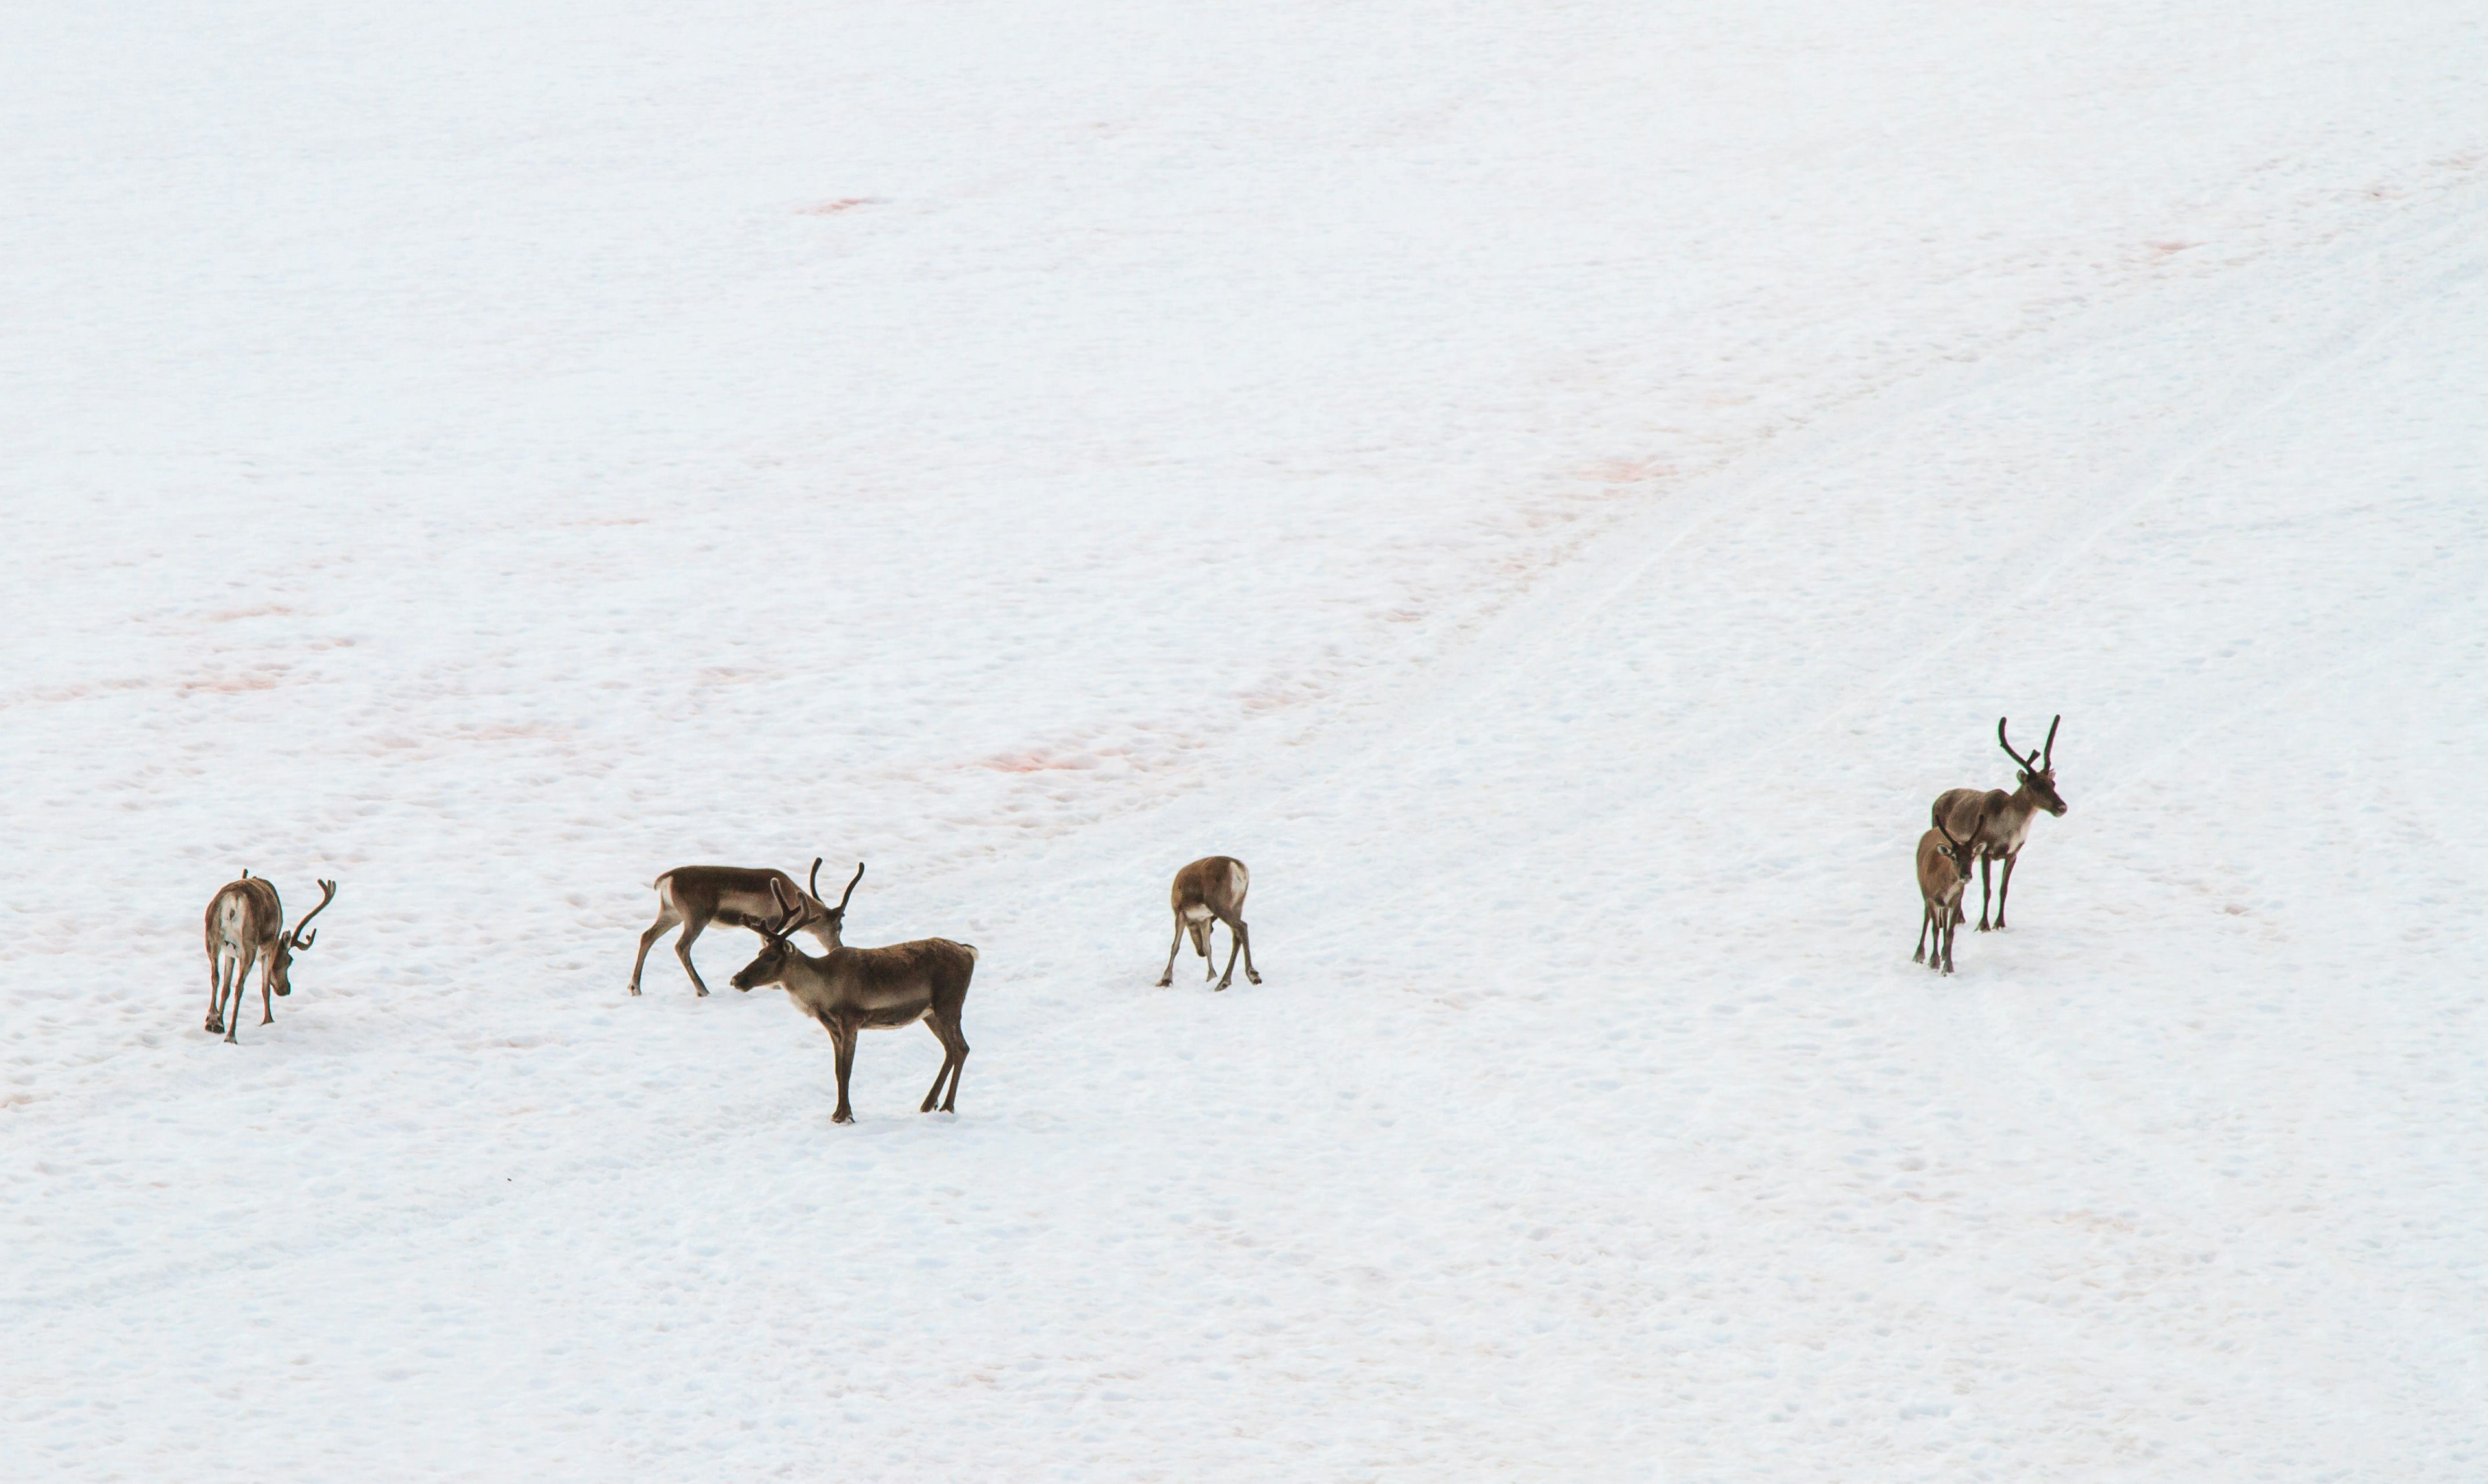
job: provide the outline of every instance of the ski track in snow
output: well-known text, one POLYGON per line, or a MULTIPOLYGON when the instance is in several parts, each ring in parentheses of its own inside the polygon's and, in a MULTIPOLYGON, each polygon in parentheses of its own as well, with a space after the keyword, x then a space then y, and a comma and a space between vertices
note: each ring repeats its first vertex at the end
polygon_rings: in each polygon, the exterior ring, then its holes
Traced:
MULTIPOLYGON (((0 698, 16 854, 0 1050, 0 1470, 12 1478, 2447 1479, 2488 1470, 2481 749, 2488 728, 2488 134, 2477 123, 2483 25, 2454 6, 2276 7, 2256 25, 2126 5, 2060 17, 1900 3, 1829 19, 1803 8, 791 8, 614 14, 538 1, 430 12, 26 6, 0 23, 5 338, 8 669, 0 698), (664 944, 622 992, 657 872, 701 858, 799 866, 870 862, 848 921, 858 943, 940 933, 980 946, 956 1117, 912 1111, 940 1056, 920 1030, 864 1039, 850 1128, 833 1128, 830 1045, 775 994, 694 997, 664 944), (1963 933, 1953 978, 1911 965, 1911 848, 1941 788, 2008 784, 1993 717, 2032 746, 2055 712, 2066 817, 2036 822, 2004 934, 1963 933), (245 865, 306 908, 316 874, 343 886, 273 1024, 208 1037, 197 912, 245 865), (1212 851, 1249 860, 1259 987, 1156 990, 1172 870, 1212 851)), ((753 940, 719 928, 698 952, 719 986, 753 940)))

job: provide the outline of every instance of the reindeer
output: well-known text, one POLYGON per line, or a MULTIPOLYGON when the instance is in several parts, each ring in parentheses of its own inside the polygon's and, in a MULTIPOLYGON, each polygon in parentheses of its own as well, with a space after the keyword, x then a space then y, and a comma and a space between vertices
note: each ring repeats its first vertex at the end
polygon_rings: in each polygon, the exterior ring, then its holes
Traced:
MULTIPOLYGON (((2006 734, 2006 717, 1998 717, 1998 743, 2016 763, 2020 787, 2010 795, 2000 790, 1953 789, 1938 796, 1931 810, 1934 824, 1958 827, 1979 849, 1983 910, 1976 931, 1989 932, 1988 911, 1991 862, 2000 858, 2004 862, 2001 882, 1994 890, 1994 929, 2003 930, 2005 903, 2018 855, 2027 838, 2037 809, 2061 818, 2068 806, 2057 791, 2051 762, 2053 739, 2062 717, 2054 716, 2043 749, 2024 756, 2012 747, 2006 734)), ((1957 906, 1955 921, 1965 916, 1957 906)))
POLYGON ((1204 981, 1211 976, 1211 932, 1215 923, 1224 922, 1230 931, 1230 952, 1226 971, 1215 987, 1219 992, 1229 987, 1238 951, 1242 953, 1249 981, 1258 985, 1262 981, 1252 964, 1248 927, 1240 914, 1249 885, 1249 874, 1242 861, 1224 855, 1198 859, 1175 873, 1171 894, 1175 929, 1167 966, 1158 987, 1171 987, 1173 964, 1188 931, 1204 964, 1204 981))
MULTIPOLYGON (((817 893, 817 874, 823 859, 812 862, 809 889, 798 889, 790 877, 778 870, 709 866, 679 867, 659 876, 653 884, 661 899, 657 921, 642 934, 629 987, 631 995, 639 995, 642 966, 655 940, 677 923, 684 924, 674 950, 701 997, 710 994, 691 958, 691 946, 713 921, 764 933, 778 914, 777 892, 783 891, 799 910, 794 929, 807 932, 826 948, 837 947, 835 920, 846 905, 844 898, 834 911, 824 904, 817 893)), ((852 880, 847 890, 850 897, 856 883, 852 880)))
POLYGON ((1922 962, 1945 974, 1953 973, 1952 949, 1961 916, 1958 904, 1964 894, 1976 849, 1971 839, 1954 838, 1938 820, 1937 826, 1923 833, 1916 852, 1916 871, 1924 904, 1920 938, 1912 962, 1922 962), (1933 928, 1935 955, 1930 958, 1928 935, 1933 928))
POLYGON ((307 926, 335 898, 337 882, 322 879, 323 901, 289 933, 283 929, 283 910, 277 890, 267 880, 251 878, 245 868, 240 879, 222 886, 209 904, 204 920, 205 946, 211 972, 212 995, 204 1028, 211 1033, 221 1032, 226 1043, 237 1044, 240 1006, 253 963, 262 964, 263 1025, 272 1023, 271 990, 275 996, 290 996, 290 966, 294 954, 310 949, 316 936, 307 926), (228 996, 233 1009, 229 1018, 224 1010, 228 996))
POLYGON ((839 940, 845 899, 825 922, 829 953, 816 959, 794 946, 787 936, 805 919, 806 908, 773 883, 772 889, 784 914, 776 924, 758 927, 765 940, 758 957, 732 977, 732 986, 743 993, 766 985, 781 985, 801 1010, 816 1019, 834 1039, 838 1096, 833 1123, 853 1123, 848 1087, 858 1035, 862 1028, 895 1028, 921 1020, 943 1045, 946 1057, 919 1109, 953 1111, 960 1072, 970 1049, 961 1030, 961 1009, 979 955, 974 946, 937 938, 867 949, 847 948, 839 940))

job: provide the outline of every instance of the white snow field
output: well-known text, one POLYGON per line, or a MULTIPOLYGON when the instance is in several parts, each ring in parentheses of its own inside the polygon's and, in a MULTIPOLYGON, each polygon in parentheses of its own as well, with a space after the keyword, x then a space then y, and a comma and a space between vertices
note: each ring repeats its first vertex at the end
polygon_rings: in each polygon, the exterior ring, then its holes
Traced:
POLYGON ((0 744, 12 884, 0 909, 0 1475, 12 1480, 2481 1480, 2488 1451, 2488 18, 2475 4, 1466 3, 943 4, 21 0, 0 11, 0 744), (829 1040, 778 994, 724 987, 758 940, 720 927, 699 943, 706 1000, 661 944, 636 1000, 623 988, 658 871, 702 860, 806 868, 867 862, 848 938, 975 942, 957 1114, 915 1112, 940 1053, 920 1029, 866 1036, 839 1128, 829 1040), (1938 790, 2011 784, 1994 720, 2036 746, 2053 714, 2066 817, 2035 824, 2003 934, 1962 932, 1954 978, 1915 966, 1912 849, 1938 790), (273 1024, 208 1036, 200 912, 246 866, 299 910, 343 883, 273 1024), (1159 988, 1173 870, 1211 852, 1247 859, 1260 986, 1159 988))

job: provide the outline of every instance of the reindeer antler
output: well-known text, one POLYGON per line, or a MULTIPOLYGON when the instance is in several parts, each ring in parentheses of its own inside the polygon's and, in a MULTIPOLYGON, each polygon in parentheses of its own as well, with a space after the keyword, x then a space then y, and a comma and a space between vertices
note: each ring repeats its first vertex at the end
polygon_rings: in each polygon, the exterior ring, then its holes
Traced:
POLYGON ((800 904, 788 900, 778 881, 773 878, 769 883, 773 899, 780 908, 783 914, 776 927, 755 924, 754 929, 775 941, 785 942, 801 912, 800 904))
POLYGON ((860 862, 854 878, 850 882, 841 899, 837 911, 842 914, 846 908, 854 890, 864 873, 864 864, 860 862))
POLYGON ((2035 750, 2026 758, 2010 745, 2006 731, 2007 718, 1999 715, 1998 730, 1999 744, 2016 763, 2017 768, 2027 769, 2034 767, 2040 754, 2035 750))
POLYGON ((296 951, 304 951, 313 946, 314 934, 305 930, 310 922, 332 902, 337 890, 337 883, 333 881, 323 880, 318 882, 323 887, 323 900, 311 912, 297 920, 293 935, 293 946, 296 951))
POLYGON ((2043 771, 2051 767, 2052 743, 2057 728, 2061 721, 2061 714, 2053 717, 2046 741, 2040 767, 2043 771))
POLYGON ((811 866, 807 888, 809 894, 816 900, 819 896, 817 879, 819 870, 823 862, 823 857, 816 857, 811 866))

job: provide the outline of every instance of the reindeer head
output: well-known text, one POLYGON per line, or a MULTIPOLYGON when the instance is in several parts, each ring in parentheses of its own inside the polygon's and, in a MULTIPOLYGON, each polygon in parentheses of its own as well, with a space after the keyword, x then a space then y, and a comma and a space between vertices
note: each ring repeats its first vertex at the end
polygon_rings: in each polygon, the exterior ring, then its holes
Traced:
POLYGON ((278 996, 291 995, 290 969, 293 956, 313 946, 315 934, 307 930, 309 922, 327 907, 334 897, 337 887, 335 882, 324 880, 319 882, 323 889, 323 900, 312 911, 297 921, 291 933, 280 934, 271 951, 270 959, 269 983, 278 996))
MULTIPOLYGON (((763 946, 754 960, 731 977, 730 984, 739 991, 748 993, 753 988, 782 984, 800 951, 791 942, 788 935, 814 922, 825 925, 833 942, 836 941, 845 909, 864 870, 862 863, 837 907, 813 913, 803 901, 791 900, 775 879, 771 882, 771 892, 782 914, 776 924, 757 928, 763 938, 763 946)), ((812 869, 813 900, 817 901, 817 872, 821 862, 817 857, 812 869)))
POLYGON ((2067 813, 2067 804, 2055 788, 2055 775, 2051 767, 2052 742, 2062 718, 2060 714, 2053 718, 2043 748, 2024 756, 2012 747, 2006 736, 2006 718, 1999 716, 1998 742, 2017 765, 2018 780, 2050 814, 2060 817, 2067 813))
MULTIPOLYGON (((1937 854, 1951 860, 1957 880, 1966 882, 1973 873, 1972 868, 1979 856, 1973 843, 1979 830, 1975 825, 1968 839, 1955 838, 1938 818, 1934 823, 1945 843, 1936 847, 1937 854)), ((1985 821, 1982 813, 1981 825, 1985 821)))
POLYGON ((798 918, 780 929, 785 934, 806 930, 815 934, 826 946, 834 947, 842 944, 843 913, 864 870, 862 862, 838 904, 834 910, 823 903, 818 890, 818 872, 823 862, 822 857, 816 857, 810 869, 806 897, 795 905, 799 910, 798 918))

